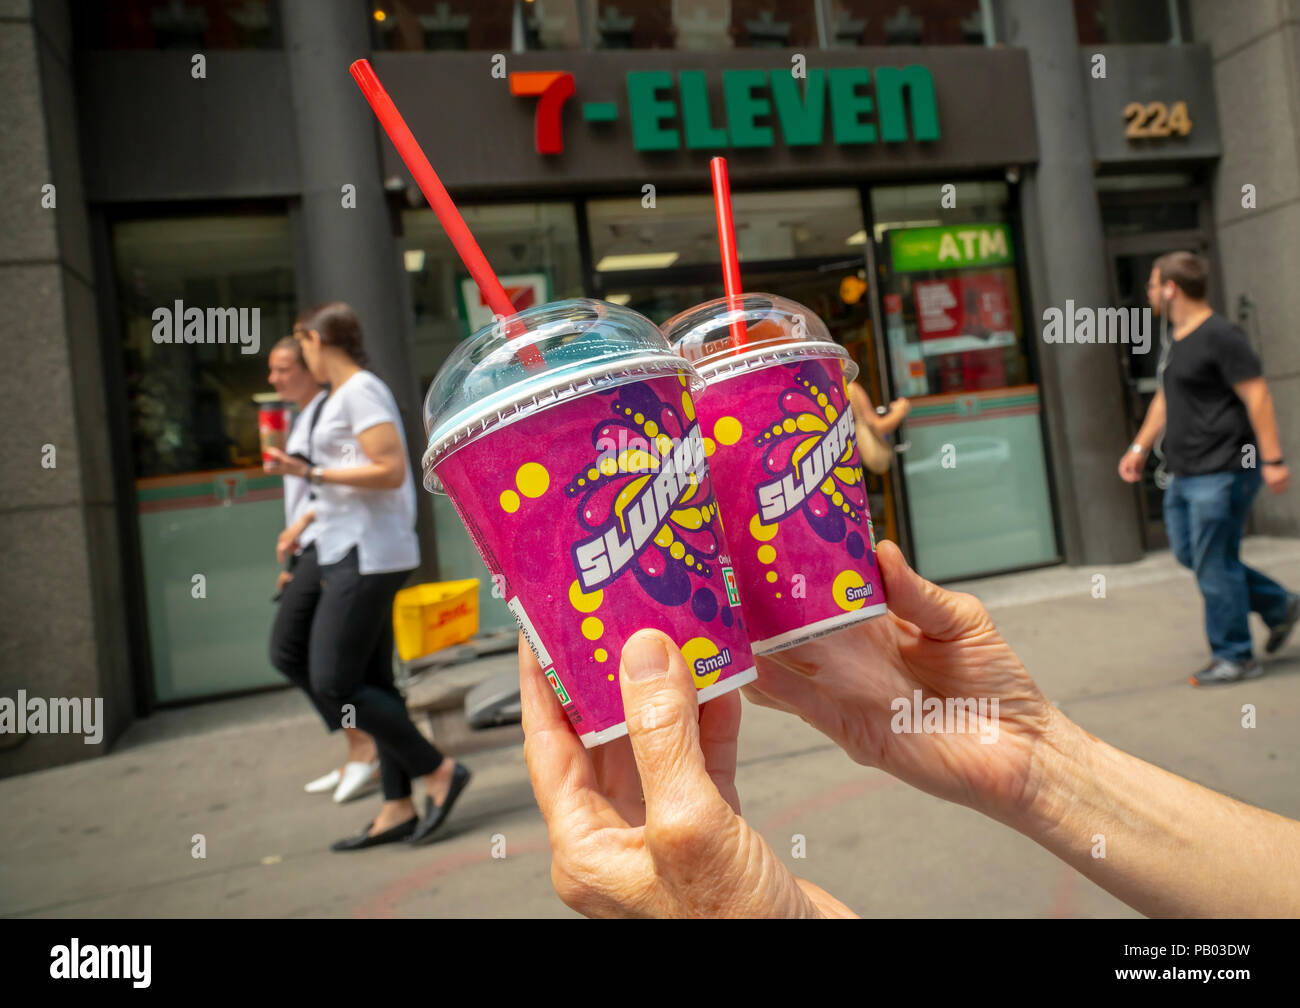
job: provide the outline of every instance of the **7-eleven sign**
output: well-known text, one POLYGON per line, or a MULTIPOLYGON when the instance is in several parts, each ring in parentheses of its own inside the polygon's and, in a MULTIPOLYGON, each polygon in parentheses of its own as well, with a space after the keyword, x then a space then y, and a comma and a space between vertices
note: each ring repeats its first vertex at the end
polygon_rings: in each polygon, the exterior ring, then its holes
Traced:
POLYGON ((730 606, 734 607, 740 604, 733 567, 723 567, 723 578, 730 606))

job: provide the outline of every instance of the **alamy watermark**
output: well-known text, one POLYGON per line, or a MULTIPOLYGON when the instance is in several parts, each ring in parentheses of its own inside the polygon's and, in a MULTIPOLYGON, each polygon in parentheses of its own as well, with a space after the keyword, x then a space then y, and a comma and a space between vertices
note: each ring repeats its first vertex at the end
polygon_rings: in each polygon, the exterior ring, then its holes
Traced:
POLYGON ((1066 299, 1064 310, 1050 306, 1043 313, 1043 341, 1049 344, 1116 344, 1131 345, 1133 354, 1145 355, 1152 349, 1152 314, 1150 308, 1121 308, 1107 307, 1096 309, 1085 306, 1076 306, 1074 301, 1066 299))
POLYGON ((19 689, 16 698, 0 697, 0 734, 84 734, 84 744, 99 744, 103 738, 103 698, 75 697, 59 697, 47 699, 40 697, 28 697, 25 690, 19 689))
POLYGON ((911 697, 896 697, 891 702, 891 710, 895 712, 889 725, 895 734, 940 734, 979 733, 981 744, 991 744, 997 742, 999 731, 998 718, 999 698, 923 698, 921 690, 916 689, 911 697))
POLYGON ((155 308, 150 316, 153 322, 152 339, 157 344, 238 344, 242 354, 253 355, 260 352, 260 308, 210 308, 186 307, 179 298, 173 305, 155 308))

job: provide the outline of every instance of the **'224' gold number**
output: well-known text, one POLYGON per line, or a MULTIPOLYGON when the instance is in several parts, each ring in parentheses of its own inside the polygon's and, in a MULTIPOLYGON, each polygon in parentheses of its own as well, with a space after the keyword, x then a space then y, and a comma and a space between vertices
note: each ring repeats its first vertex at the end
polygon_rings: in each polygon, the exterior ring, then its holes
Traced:
POLYGON ((1187 136, 1192 127, 1185 101, 1178 101, 1170 108, 1163 102, 1156 101, 1148 103, 1131 102, 1124 107, 1123 115, 1128 124, 1126 138, 1160 138, 1172 135, 1187 136))

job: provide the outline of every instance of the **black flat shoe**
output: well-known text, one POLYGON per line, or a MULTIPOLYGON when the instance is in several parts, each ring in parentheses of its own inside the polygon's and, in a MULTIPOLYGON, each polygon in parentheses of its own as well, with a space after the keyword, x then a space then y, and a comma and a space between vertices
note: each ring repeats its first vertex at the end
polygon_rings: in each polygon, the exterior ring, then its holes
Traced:
POLYGON ((411 845, 419 845, 429 842, 437 830, 445 820, 456 800, 467 785, 471 777, 470 771, 458 763, 453 772, 453 778, 446 798, 441 805, 434 804, 432 797, 428 799, 425 813, 419 820, 410 838, 411 845))
POLYGON ((373 821, 358 835, 337 841, 330 848, 334 851, 344 851, 357 850, 384 844, 402 841, 409 838, 420 820, 414 817, 398 825, 374 835, 369 835, 369 830, 373 825, 373 821))

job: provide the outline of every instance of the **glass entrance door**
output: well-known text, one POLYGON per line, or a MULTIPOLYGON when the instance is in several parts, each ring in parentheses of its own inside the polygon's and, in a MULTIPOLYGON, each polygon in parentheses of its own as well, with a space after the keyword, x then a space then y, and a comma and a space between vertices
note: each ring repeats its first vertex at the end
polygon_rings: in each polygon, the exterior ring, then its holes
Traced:
POLYGON ((873 234, 888 366, 894 394, 910 398, 912 409, 899 432, 910 533, 916 568, 931 580, 952 579, 1051 563, 1059 559, 1043 443, 1039 389, 1031 371, 1017 272, 1018 250, 1009 218, 1007 186, 1001 182, 957 183, 946 206, 939 185, 883 186, 872 190, 873 234))

